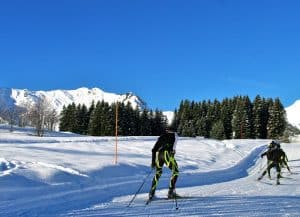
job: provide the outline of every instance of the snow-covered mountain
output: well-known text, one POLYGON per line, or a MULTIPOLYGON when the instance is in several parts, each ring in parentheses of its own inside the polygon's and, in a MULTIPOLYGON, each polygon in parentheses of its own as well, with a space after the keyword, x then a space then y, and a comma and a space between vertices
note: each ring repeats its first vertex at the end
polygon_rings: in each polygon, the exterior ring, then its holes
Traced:
POLYGON ((285 108, 287 115, 288 122, 294 126, 295 126, 300 129, 300 100, 295 101, 291 106, 290 106, 286 108, 285 108))
POLYGON ((94 100, 95 102, 104 100, 110 104, 116 102, 122 102, 126 103, 130 102, 133 107, 143 108, 147 105, 137 96, 132 93, 128 93, 120 95, 118 94, 105 92, 98 88, 93 88, 91 89, 83 87, 75 90, 62 90, 40 91, 32 91, 25 89, 0 88, 0 108, 5 109, 14 106, 24 107, 29 104, 30 105, 34 104, 39 98, 44 97, 53 107, 58 113, 60 113, 64 105, 68 105, 74 102, 76 104, 84 104, 89 107, 94 100))

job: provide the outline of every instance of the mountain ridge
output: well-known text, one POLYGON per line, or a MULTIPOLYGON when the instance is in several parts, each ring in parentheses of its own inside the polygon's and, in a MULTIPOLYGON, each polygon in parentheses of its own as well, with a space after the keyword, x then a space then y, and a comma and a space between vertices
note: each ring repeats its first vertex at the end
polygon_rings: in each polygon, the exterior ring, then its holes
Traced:
POLYGON ((47 100, 54 109, 59 113, 62 111, 64 105, 68 105, 73 103, 78 104, 84 104, 88 107, 94 102, 105 100, 104 101, 110 104, 117 102, 124 102, 125 104, 130 103, 135 108, 137 107, 141 109, 146 107, 146 103, 138 96, 130 92, 123 94, 117 94, 103 91, 102 89, 95 87, 93 88, 81 87, 73 90, 66 90, 62 89, 43 91, 44 90, 33 91, 26 89, 4 88, 0 88, 0 107, 5 109, 10 108, 14 106, 23 107, 26 105, 32 105, 36 102, 43 97, 47 100))

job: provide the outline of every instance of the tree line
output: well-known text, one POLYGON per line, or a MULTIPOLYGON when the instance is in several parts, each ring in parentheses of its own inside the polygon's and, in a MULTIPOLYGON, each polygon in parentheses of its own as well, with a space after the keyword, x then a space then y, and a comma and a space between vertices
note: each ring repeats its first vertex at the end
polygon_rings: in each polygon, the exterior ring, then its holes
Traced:
POLYGON ((273 139, 278 139, 283 137, 287 124, 285 110, 279 98, 264 98, 258 95, 257 95, 252 103, 248 96, 238 96, 231 98, 226 98, 220 102, 219 100, 209 101, 204 100, 200 102, 185 100, 181 101, 179 108, 175 110, 175 116, 171 126, 176 129, 181 136, 201 136, 206 138, 227 139, 242 139, 259 138, 264 139, 268 138, 273 139))
POLYGON ((168 126, 166 118, 160 110, 140 109, 131 107, 131 104, 117 103, 109 104, 103 101, 95 103, 93 102, 89 108, 83 104, 76 105, 75 103, 64 106, 61 114, 57 114, 48 101, 44 98, 39 99, 34 105, 25 104, 20 107, 13 107, 6 109, 0 106, 0 115, 3 119, 1 121, 7 120, 11 127, 16 124, 20 126, 35 126, 38 136, 43 136, 45 128, 49 130, 53 130, 57 128, 58 122, 60 131, 67 131, 85 135, 102 136, 115 136, 116 110, 118 106, 118 135, 127 136, 156 136, 165 131, 166 127, 170 127, 177 131, 180 136, 199 136, 207 138, 224 139, 247 139, 245 138, 278 139, 287 138, 291 135, 299 134, 300 130, 287 123, 286 118, 285 110, 279 98, 264 98, 257 95, 252 103, 248 96, 236 96, 232 98, 226 98, 221 101, 215 100, 214 101, 206 100, 198 102, 186 100, 182 100, 178 109, 175 109, 173 122, 168 126))
POLYGON ((157 136, 164 132, 167 126, 167 119, 160 110, 156 109, 155 111, 146 109, 141 110, 138 108, 133 108, 130 103, 126 104, 122 103, 117 103, 109 104, 103 101, 98 101, 95 105, 94 101, 89 108, 86 105, 82 104, 77 105, 73 103, 67 106, 64 106, 60 116, 60 123, 59 127, 60 131, 67 131, 85 135, 100 136, 111 136, 115 135, 116 123, 116 111, 118 111, 118 135, 125 136, 157 136))

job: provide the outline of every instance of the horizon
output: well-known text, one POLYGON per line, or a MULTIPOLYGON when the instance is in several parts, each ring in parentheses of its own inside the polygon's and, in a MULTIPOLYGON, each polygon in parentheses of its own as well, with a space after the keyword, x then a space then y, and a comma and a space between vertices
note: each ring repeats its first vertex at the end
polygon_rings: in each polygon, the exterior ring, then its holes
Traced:
POLYGON ((229 98, 239 95, 246 95, 253 99, 257 95, 267 98, 279 98, 286 108, 299 99, 300 62, 299 57, 300 45, 298 41, 300 34, 298 9, 300 5, 297 1, 286 2, 274 1, 229 2, 220 0, 210 1, 192 1, 188 2, 176 1, 121 1, 115 0, 108 2, 93 1, 86 3, 79 1, 55 1, 50 2, 30 1, 16 3, 10 2, 1 3, 0 12, 0 57, 2 61, 0 65, 1 78, 0 87, 33 90, 31 91, 45 90, 89 88, 97 87, 106 92, 121 94, 131 92, 143 99, 152 110, 156 108, 166 111, 172 111, 179 106, 181 100, 199 101, 229 98))

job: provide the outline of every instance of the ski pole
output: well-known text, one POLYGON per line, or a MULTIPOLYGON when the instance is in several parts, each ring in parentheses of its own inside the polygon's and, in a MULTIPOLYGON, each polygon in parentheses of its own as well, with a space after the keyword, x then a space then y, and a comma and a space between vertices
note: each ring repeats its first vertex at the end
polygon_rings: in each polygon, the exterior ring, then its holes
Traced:
POLYGON ((175 207, 177 211, 178 209, 177 196, 176 191, 174 189, 175 195, 175 207))
POLYGON ((134 195, 133 197, 127 206, 128 207, 131 205, 135 198, 142 188, 148 177, 149 177, 153 170, 153 167, 150 172, 147 174, 142 183, 137 191, 134 195))

